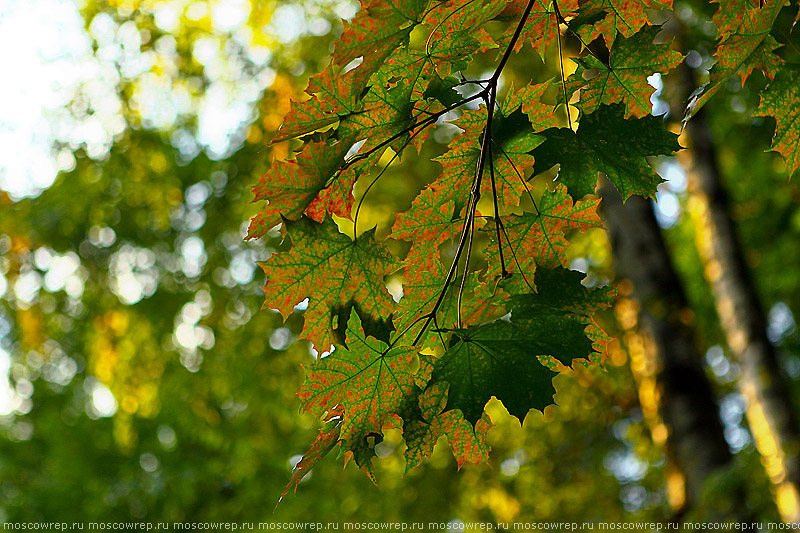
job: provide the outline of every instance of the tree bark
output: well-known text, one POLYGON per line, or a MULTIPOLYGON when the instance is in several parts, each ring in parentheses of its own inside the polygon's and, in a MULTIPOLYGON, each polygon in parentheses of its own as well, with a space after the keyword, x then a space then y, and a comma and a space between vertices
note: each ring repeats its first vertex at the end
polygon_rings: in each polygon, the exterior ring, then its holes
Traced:
POLYGON ((712 474, 730 465, 731 455, 724 437, 716 402, 696 347, 693 331, 687 318, 691 316, 682 286, 672 264, 649 201, 638 197, 632 197, 623 205, 619 194, 608 182, 600 187, 601 206, 610 234, 618 277, 629 279, 633 285, 633 294, 639 303, 639 325, 648 340, 645 344, 648 357, 656 364, 655 378, 660 398, 660 409, 669 432, 669 441, 675 459, 685 478, 686 506, 690 508, 699 501, 703 486, 712 474))
MULTIPOLYGON (((800 428, 773 346, 768 340, 765 314, 757 295, 730 212, 730 201, 723 185, 715 147, 702 109, 686 125, 681 139, 688 149, 679 152, 679 160, 687 173, 689 190, 697 204, 695 225, 698 248, 704 263, 704 274, 711 286, 720 323, 733 359, 740 365, 739 391, 747 400, 746 418, 773 487, 775 500, 782 518, 789 522, 800 522, 800 428)), ((682 101, 686 101, 694 84, 693 74, 685 65, 679 71, 682 101)))

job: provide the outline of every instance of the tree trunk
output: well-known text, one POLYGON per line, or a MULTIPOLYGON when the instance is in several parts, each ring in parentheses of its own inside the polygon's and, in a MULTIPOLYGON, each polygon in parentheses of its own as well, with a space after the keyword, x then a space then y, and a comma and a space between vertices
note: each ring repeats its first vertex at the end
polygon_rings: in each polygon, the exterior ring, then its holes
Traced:
MULTIPOLYGON (((800 522, 800 437, 798 422, 772 344, 768 341, 765 314, 757 296, 730 211, 729 198, 723 186, 715 148, 702 109, 686 125, 682 138, 688 149, 679 152, 679 160, 687 172, 689 189, 699 207, 696 211, 696 240, 704 265, 704 272, 713 292, 715 304, 731 355, 741 368, 739 391, 747 400, 746 418, 773 487, 775 499, 782 518, 789 522, 800 522)), ((682 100, 687 101, 694 80, 690 70, 683 65, 677 75, 681 76, 682 100)))
POLYGON ((623 205, 619 194, 608 182, 599 189, 602 199, 601 208, 610 232, 617 273, 620 278, 628 278, 633 284, 633 295, 638 301, 638 319, 641 331, 646 336, 645 351, 657 370, 654 374, 662 416, 668 428, 670 445, 675 461, 685 477, 686 505, 689 509, 698 502, 704 484, 713 473, 730 465, 731 455, 724 437, 716 402, 695 344, 694 335, 687 318, 691 316, 683 289, 673 267, 649 201, 638 197, 632 197, 623 205))

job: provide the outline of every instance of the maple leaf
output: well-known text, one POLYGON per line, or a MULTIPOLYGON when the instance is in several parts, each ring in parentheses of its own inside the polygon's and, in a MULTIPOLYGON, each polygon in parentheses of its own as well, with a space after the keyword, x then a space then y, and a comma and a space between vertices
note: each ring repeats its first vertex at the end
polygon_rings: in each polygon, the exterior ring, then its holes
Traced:
POLYGON ((584 326, 578 322, 542 317, 533 322, 511 323, 500 320, 492 323, 471 328, 451 330, 454 342, 436 363, 432 378, 432 382, 447 381, 450 385, 447 409, 459 409, 467 420, 474 424, 481 418, 486 402, 493 396, 501 400, 510 413, 522 421, 531 408, 542 410, 551 403, 555 390, 552 385, 552 378, 557 374, 538 362, 537 355, 551 355, 568 366, 573 357, 586 357, 591 351, 591 343, 583 331, 584 326))
POLYGON ((435 329, 428 329, 420 340, 423 347, 436 345, 440 339, 437 329, 457 327, 459 316, 464 325, 476 325, 492 320, 503 314, 503 302, 507 295, 495 286, 481 282, 476 272, 468 272, 462 288, 462 273, 445 287, 448 269, 435 257, 430 257, 425 264, 421 262, 414 263, 404 262, 407 273, 404 282, 404 293, 395 315, 398 332, 416 338, 426 324, 421 320, 436 312, 431 321, 435 329))
POLYGON ((646 11, 648 9, 657 10, 672 9, 672 0, 589 0, 581 5, 581 15, 569 25, 578 28, 576 33, 584 43, 589 43, 602 36, 608 49, 611 49, 618 33, 627 38, 632 36, 641 28, 649 23, 646 11), (582 24, 587 21, 593 21, 593 24, 582 24))
POLYGON ((711 20, 718 25, 718 35, 721 39, 717 46, 715 53, 716 61, 710 72, 710 81, 689 105, 689 116, 705 105, 724 85, 727 80, 738 74, 743 84, 755 69, 760 69, 770 80, 781 62, 780 58, 772 53, 780 44, 769 34, 783 4, 782 0, 722 0, 718 11, 711 20))
POLYGON ((353 190, 356 182, 360 176, 367 172, 379 161, 381 154, 377 151, 358 160, 348 160, 334 175, 309 204, 304 213, 316 222, 322 222, 328 214, 351 219, 351 211, 355 201, 353 190))
MULTIPOLYGON (((543 141, 543 137, 533 134, 529 119, 520 111, 515 111, 506 116, 496 112, 493 122, 492 142, 490 147, 491 157, 489 168, 489 178, 482 181, 482 195, 494 198, 501 213, 508 208, 518 205, 521 197, 529 192, 524 173, 528 169, 533 167, 534 159, 529 153, 543 141)), ((547 122, 546 118, 540 122, 547 122)))
POLYGON ((437 191, 441 201, 453 201, 459 214, 469 197, 470 189, 475 177, 476 166, 480 152, 480 141, 487 115, 485 106, 483 106, 477 110, 466 110, 459 119, 450 122, 462 130, 461 134, 452 141, 442 155, 433 159, 442 165, 442 174, 428 186, 437 191))
POLYGON ((363 70, 354 69, 342 75, 335 73, 335 65, 330 65, 323 72, 312 77, 305 92, 313 96, 309 100, 298 102, 293 101, 289 112, 284 119, 276 137, 271 141, 275 143, 297 137, 335 123, 342 117, 355 112, 359 107, 360 98, 367 81, 363 70))
MULTIPOLYGON (((399 214, 392 230, 392 237, 412 241, 412 247, 403 263, 404 271, 403 294, 395 314, 397 330, 413 337, 418 334, 423 325, 420 319, 433 311, 441 291, 445 291, 434 322, 437 327, 455 327, 459 311, 457 307, 459 286, 452 283, 443 289, 448 270, 440 259, 439 246, 459 235, 464 222, 455 218, 455 203, 431 187, 427 187, 415 198, 409 211, 399 214)), ((475 272, 469 273, 462 298, 461 317, 468 324, 477 324, 496 313, 503 297, 478 280, 475 272)), ((424 347, 427 338, 422 339, 424 347)))
POLYGON ((552 106, 542 103, 541 98, 551 85, 550 83, 534 84, 529 84, 523 87, 519 90, 515 90, 513 82, 512 82, 502 104, 502 114, 507 117, 512 115, 518 109, 527 115, 531 129, 536 132, 553 127, 558 127, 558 122, 553 112, 552 106))
POLYGON ((582 317, 589 320, 596 311, 608 308, 612 302, 616 293, 613 288, 608 287, 589 289, 581 283, 585 275, 578 271, 571 270, 561 267, 543 268, 536 272, 537 293, 518 294, 511 297, 510 302, 513 318, 517 320, 524 320, 541 315, 560 315, 572 317, 582 317))
MULTIPOLYGON (((528 293, 511 295, 508 305, 517 320, 523 320, 539 314, 561 314, 586 325, 584 332, 592 343, 593 350, 586 359, 593 363, 601 364, 607 354, 607 345, 611 338, 595 321, 594 312, 608 308, 612 304, 616 295, 616 290, 611 287, 604 287, 589 289, 581 283, 585 276, 580 272, 559 267, 555 268, 540 268, 536 273, 537 292, 535 297, 528 293)), ((514 283, 513 276, 502 287, 507 290, 514 283)))
MULTIPOLYGON (((350 438, 341 438, 342 446, 340 450, 339 458, 343 458, 345 467, 351 459, 355 462, 373 483, 377 488, 378 484, 374 472, 372 461, 377 455, 375 451, 375 446, 383 441, 383 434, 379 432, 371 432, 365 435, 351 435, 350 438)), ((386 429, 398 429, 400 424, 395 424, 393 419, 390 424, 386 429)))
MULTIPOLYGON (((519 52, 525 42, 529 42, 532 47, 544 60, 546 48, 559 37, 559 13, 562 17, 570 18, 578 12, 578 0, 567 0, 558 2, 558 15, 553 0, 535 0, 520 35, 514 46, 514 52, 519 52)), ((520 19, 528 4, 528 0, 510 0, 501 14, 500 19, 516 21, 520 19)), ((501 48, 506 48, 510 42, 515 31, 515 27, 510 27, 497 42, 501 48)))
POLYGON ((422 94, 421 84, 425 76, 431 75, 426 68, 426 57, 420 52, 406 48, 401 48, 386 61, 371 79, 372 86, 362 100, 362 109, 342 120, 338 133, 341 138, 366 141, 361 150, 365 151, 392 139, 396 139, 392 145, 396 152, 401 152, 407 142, 408 134, 398 137, 397 132, 410 131, 415 122, 413 97, 418 101, 422 94))
MULTIPOLYGON (((533 165, 533 158, 529 154, 543 139, 532 133, 530 123, 518 106, 511 108, 508 116, 495 112, 492 129, 491 162, 485 165, 486 175, 481 184, 481 194, 487 197, 495 197, 499 208, 503 210, 517 205, 521 196, 527 192, 524 171, 533 165), (492 188, 491 173, 494 177, 495 189, 492 188)), ((448 145, 448 151, 434 159, 443 165, 443 175, 429 186, 442 193, 442 199, 453 200, 459 209, 466 203, 466 198, 474 179, 481 153, 482 139, 487 118, 487 111, 485 105, 476 110, 466 110, 461 117, 451 123, 464 131, 448 145)), ((546 117, 540 122, 551 123, 546 117)))
POLYGON ((363 70, 368 76, 375 72, 390 54, 408 41, 408 37, 428 4, 428 0, 368 0, 362 2, 360 10, 354 19, 346 24, 341 37, 336 43, 332 59, 335 64, 344 67, 357 58, 363 58, 363 62, 355 68, 363 70))
POLYGON ((771 149, 783 154, 790 176, 800 167, 800 111, 800 66, 796 65, 786 64, 777 73, 773 80, 762 95, 761 102, 755 114, 759 116, 773 116, 776 121, 776 127, 771 149))
POLYGON ((596 110, 603 104, 610 104, 622 102, 626 104, 626 118, 633 116, 641 117, 649 115, 651 111, 650 97, 655 90, 646 79, 656 72, 665 73, 679 65, 682 58, 681 54, 672 50, 665 44, 654 45, 653 41, 660 28, 647 26, 628 39, 618 35, 611 52, 608 64, 603 63, 593 56, 577 59, 579 66, 569 80, 568 89, 570 93, 577 88, 581 88, 581 99, 577 107, 586 113, 596 110), (592 69, 596 69, 596 74, 588 80, 584 79, 592 69))
POLYGON ((623 105, 602 106, 593 112, 582 116, 577 132, 564 128, 552 128, 540 133, 548 139, 531 152, 536 160, 534 171, 540 173, 560 163, 559 180, 566 185, 570 195, 576 200, 594 192, 599 172, 604 172, 615 185, 625 200, 634 193, 646 197, 654 197, 657 186, 662 180, 649 166, 644 157, 656 155, 668 155, 680 149, 676 135, 666 130, 660 118, 651 116, 638 119, 623 119, 623 105))
MULTIPOLYGON (((602 222, 597 213, 598 201, 590 200, 573 202, 564 185, 557 184, 553 192, 546 191, 535 205, 535 212, 525 211, 520 215, 505 216, 501 218, 504 231, 500 234, 509 270, 521 274, 515 281, 504 285, 507 290, 513 288, 513 293, 531 289, 537 265, 553 268, 564 264, 569 243, 563 233, 576 230, 587 231, 591 228, 603 227, 602 222)), ((490 263, 489 275, 501 275, 500 268, 499 251, 494 230, 490 232, 492 243, 487 247, 485 254, 490 263)))
POLYGON ((328 219, 321 224, 305 218, 295 221, 285 220, 287 236, 292 242, 291 250, 273 254, 268 261, 259 263, 266 274, 265 307, 276 308, 286 319, 303 299, 310 298, 305 314, 305 324, 301 337, 309 339, 321 352, 327 350, 334 340, 334 314, 353 301, 357 301, 365 313, 375 317, 388 316, 393 311, 395 304, 384 283, 384 277, 396 271, 399 267, 396 260, 381 243, 374 240, 374 229, 366 232, 354 240, 340 232, 334 222, 328 219))
POLYGON ((473 53, 484 51, 498 46, 481 26, 499 14, 505 6, 507 0, 453 0, 439 3, 426 13, 423 23, 430 28, 430 34, 426 43, 425 52, 440 77, 445 77, 452 72, 466 69, 473 53))
POLYGON ((486 461, 491 448, 486 441, 486 435, 493 424, 486 412, 474 427, 456 410, 444 411, 447 401, 447 385, 443 383, 435 383, 419 397, 420 419, 411 419, 404 422, 403 435, 407 445, 405 453, 406 463, 406 473, 430 456, 438 439, 443 436, 447 438, 459 469, 466 463, 478 464, 486 461))
POLYGON ((431 264, 439 255, 438 249, 441 245, 459 234, 463 226, 463 222, 456 217, 455 208, 456 204, 448 195, 444 194, 435 186, 427 186, 413 201, 410 209, 403 213, 399 213, 393 226, 391 237, 411 242, 412 246, 404 261, 408 268, 406 272, 407 282, 411 280, 409 276, 418 276, 432 268, 431 264))
POLYGON ((340 403, 345 408, 341 429, 342 439, 359 440, 372 433, 380 434, 385 426, 396 423, 397 417, 405 413, 416 391, 412 369, 412 361, 416 354, 412 348, 405 346, 391 347, 384 342, 364 333, 361 320, 356 310, 352 309, 347 325, 344 345, 338 345, 334 351, 306 368, 306 380, 298 395, 305 411, 319 416, 340 403))
POLYGON ((269 170, 252 189, 255 197, 252 202, 267 201, 261 212, 251 220, 246 239, 259 238, 282 221, 282 218, 297 220, 317 197, 344 162, 343 157, 348 149, 341 143, 330 143, 324 141, 307 144, 294 161, 276 161, 269 170))
POLYGON ((452 330, 454 341, 443 356, 434 363, 431 384, 446 381, 450 384, 447 409, 460 409, 466 419, 475 424, 481 416, 485 404, 493 396, 501 400, 510 413, 522 421, 531 408, 541 410, 552 403, 553 393, 552 378, 557 374, 539 362, 537 356, 548 356, 568 366, 574 358, 589 358, 594 351, 592 341, 586 334, 586 317, 610 302, 611 291, 605 289, 591 290, 581 285, 582 274, 561 269, 539 274, 542 283, 539 292, 515 296, 510 301, 511 321, 498 320, 492 323, 470 328, 452 330))
POLYGON ((341 425, 343 414, 343 410, 342 406, 336 406, 325 415, 324 424, 307 452, 303 455, 301 459, 294 467, 292 471, 292 476, 282 492, 276 505, 294 488, 295 493, 299 484, 302 480, 320 460, 326 456, 340 440, 341 425))

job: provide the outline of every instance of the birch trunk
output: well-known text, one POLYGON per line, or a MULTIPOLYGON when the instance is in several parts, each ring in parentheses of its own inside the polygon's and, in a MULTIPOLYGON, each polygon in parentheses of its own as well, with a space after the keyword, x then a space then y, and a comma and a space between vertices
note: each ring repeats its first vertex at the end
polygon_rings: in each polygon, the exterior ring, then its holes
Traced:
MULTIPOLYGON (((716 151, 702 109, 686 124, 681 141, 688 148, 680 152, 679 159, 687 174, 689 190, 693 197, 697 245, 704 264, 704 274, 712 289, 721 326, 733 359, 740 365, 739 391, 747 400, 746 417, 756 445, 773 486, 775 500, 782 518, 788 522, 800 522, 800 438, 798 421, 773 346, 768 340, 765 314, 757 295, 730 212, 730 200, 724 188, 716 151)), ((683 100, 687 99, 693 81, 691 71, 683 65, 680 74, 683 100)))

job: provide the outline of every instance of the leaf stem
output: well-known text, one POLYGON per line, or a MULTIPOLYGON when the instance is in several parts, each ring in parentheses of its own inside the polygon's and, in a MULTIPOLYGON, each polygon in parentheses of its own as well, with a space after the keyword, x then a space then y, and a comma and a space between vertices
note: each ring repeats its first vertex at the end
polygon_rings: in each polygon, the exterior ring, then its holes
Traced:
POLYGON ((508 274, 505 264, 502 245, 501 234, 501 228, 503 224, 500 215, 498 203, 498 197, 494 170, 493 157, 493 152, 490 144, 489 149, 489 165, 494 205, 496 234, 501 265, 501 274, 504 279, 508 274))

